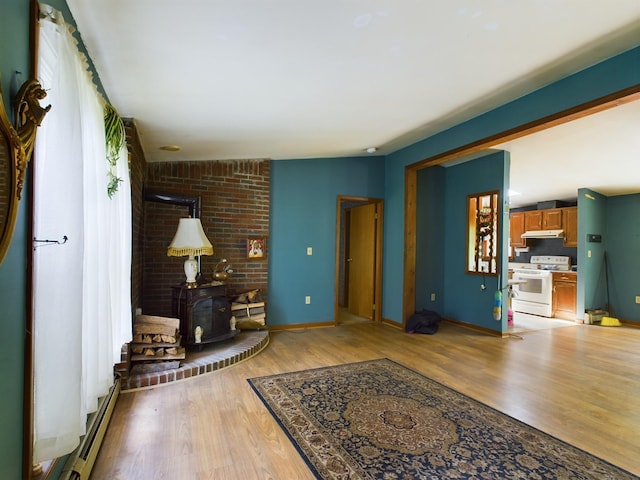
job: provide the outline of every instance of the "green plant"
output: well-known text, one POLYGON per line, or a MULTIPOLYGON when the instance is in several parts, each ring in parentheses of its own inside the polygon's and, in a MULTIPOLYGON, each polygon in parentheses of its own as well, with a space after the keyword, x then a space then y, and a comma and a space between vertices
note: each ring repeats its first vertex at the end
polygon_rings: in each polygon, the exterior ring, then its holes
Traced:
POLYGON ((106 155, 109 168, 108 175, 109 179, 107 187, 107 193, 110 198, 115 194, 122 179, 115 175, 116 166, 120 151, 124 144, 126 136, 124 124, 115 107, 107 103, 105 107, 104 119, 105 125, 106 155))

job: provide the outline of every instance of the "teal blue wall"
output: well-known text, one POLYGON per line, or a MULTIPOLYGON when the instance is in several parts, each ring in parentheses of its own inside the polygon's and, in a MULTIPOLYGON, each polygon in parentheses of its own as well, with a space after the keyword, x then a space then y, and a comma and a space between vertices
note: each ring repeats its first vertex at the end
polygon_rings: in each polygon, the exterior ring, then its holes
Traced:
POLYGON ((270 236, 268 248, 269 274, 269 325, 300 324, 334 321, 337 196, 341 195, 382 198, 384 193, 383 157, 359 157, 353 158, 289 160, 271 162, 271 181, 270 236), (311 304, 306 305, 304 300, 307 295, 311 296, 311 304), (313 254, 309 257, 306 252, 308 246, 313 248, 313 254))
MULTIPOLYGON (((466 273, 466 241, 467 195, 496 190, 508 190, 509 172, 509 153, 500 151, 469 162, 450 167, 431 167, 418 172, 416 207, 417 212, 416 229, 416 310, 424 308, 435 311, 448 318, 501 332, 505 324, 502 316, 499 321, 493 320, 493 309, 494 295, 499 286, 498 278, 466 273), (432 292, 436 294, 436 299, 433 303, 430 298, 432 292), (483 291, 480 285, 487 285, 483 291)), ((509 222, 500 221, 500 227, 504 232, 509 222)), ((506 245, 501 245, 503 253, 506 245)), ((503 238, 508 236, 505 231, 503 238)))
MULTIPOLYGON (((491 330, 502 331, 503 322, 494 320, 493 315, 494 294, 499 287, 498 278, 466 273, 467 209, 467 196, 495 190, 502 191, 509 188, 504 186, 508 179, 508 169, 509 157, 507 152, 498 152, 478 159, 448 168, 446 175, 445 212, 445 226, 444 230, 445 244, 443 255, 445 259, 444 278, 444 316, 459 321, 480 326, 491 330), (481 285, 486 285, 486 289, 481 289, 481 285)), ((499 228, 502 232, 500 239, 508 237, 508 222, 500 221, 499 228)), ((500 279, 505 278, 506 266, 503 261, 500 279)), ((505 252, 503 245, 499 253, 505 252)), ((507 317, 505 308, 502 316, 507 317)))
POLYGON ((584 187, 578 191, 578 223, 579 227, 578 234, 578 280, 577 309, 578 313, 593 309, 605 307, 604 256, 608 237, 606 231, 607 197, 584 187), (587 234, 601 235, 603 241, 599 243, 588 243, 586 239, 587 234))
POLYGON ((606 242, 607 250, 610 302, 612 306, 614 316, 622 319, 640 322, 640 304, 635 304, 635 297, 640 294, 640 194, 607 197, 606 233, 607 237, 606 242))
POLYGON ((635 296, 640 294, 640 194, 623 195, 607 197, 585 188, 579 190, 578 201, 579 242, 578 313, 588 309, 605 308, 608 302, 612 307, 610 313, 623 320, 640 321, 640 304, 635 304, 635 296), (587 243, 587 234, 597 234, 602 236, 602 243, 587 243), (605 251, 608 267, 605 274, 605 251), (607 303, 607 288, 609 292, 609 299, 607 303))
MULTIPOLYGON (((385 218, 383 300, 383 317, 402 323, 404 222, 404 172, 406 166, 514 127, 632 86, 640 84, 640 46, 628 51, 515 100, 505 105, 391 154, 386 157, 385 172, 385 206, 387 214, 385 218)), ((478 310, 485 307, 478 303, 478 310)))
MULTIPOLYGON (((24 355, 24 338, 26 311, 26 277, 25 264, 27 256, 26 204, 23 200, 20 204, 15 232, 6 258, 0 266, 0 350, 0 377, 3 383, 2 394, 0 398, 0 470, 2 478, 17 479, 22 477, 22 434, 24 355)), ((23 72, 23 79, 27 80, 29 72, 29 2, 22 0, 1 0, 0 5, 0 71, 2 78, 3 103, 6 110, 10 113, 10 95, 13 72, 17 70, 23 72)))
POLYGON ((439 166, 435 166, 421 170, 417 174, 416 213, 416 242, 419 247, 416 251, 415 286, 416 298, 416 310, 428 309, 442 314, 443 310, 445 267, 443 252, 445 248, 445 178, 446 168, 439 166), (431 294, 435 294, 435 301, 431 301, 431 294))

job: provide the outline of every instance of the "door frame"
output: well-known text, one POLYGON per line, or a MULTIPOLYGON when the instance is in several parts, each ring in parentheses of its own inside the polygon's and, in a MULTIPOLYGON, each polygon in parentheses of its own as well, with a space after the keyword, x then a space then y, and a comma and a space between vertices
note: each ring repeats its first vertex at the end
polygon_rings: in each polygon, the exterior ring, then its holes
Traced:
POLYGON ((336 205, 336 233, 335 256, 335 275, 334 298, 334 325, 337 324, 339 317, 340 282, 341 276, 340 272, 341 260, 341 245, 345 241, 344 234, 345 229, 342 223, 342 210, 345 203, 357 202, 364 204, 376 204, 377 210, 376 240, 374 266, 374 291, 375 309, 373 315, 373 322, 381 322, 382 302, 382 255, 384 216, 383 213, 384 203, 382 199, 376 198, 342 195, 338 195, 336 205))
POLYGON ((630 102, 640 100, 640 84, 630 87, 529 122, 507 130, 480 139, 432 156, 405 167, 404 249, 402 325, 405 325, 406 321, 415 310, 415 267, 416 255, 417 175, 419 170, 442 164, 447 161, 464 156, 474 154, 505 142, 531 134, 630 102))

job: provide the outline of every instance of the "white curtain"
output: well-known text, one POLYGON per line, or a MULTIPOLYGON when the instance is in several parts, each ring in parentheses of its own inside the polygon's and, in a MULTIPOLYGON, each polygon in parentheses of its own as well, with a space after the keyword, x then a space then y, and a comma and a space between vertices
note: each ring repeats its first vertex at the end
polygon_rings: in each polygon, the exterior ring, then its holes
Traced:
POLYGON ((60 240, 65 236, 69 239, 62 245, 36 243, 34 254, 34 462, 55 458, 73 451, 79 443, 79 437, 85 433, 87 415, 96 410, 98 398, 106 394, 113 383, 113 365, 120 361, 120 346, 131 339, 130 277, 131 253, 131 211, 127 150, 123 147, 117 166, 117 176, 123 180, 112 199, 107 196, 108 166, 105 149, 103 99, 95 87, 84 56, 79 52, 69 26, 55 9, 41 4, 37 77, 48 94, 45 100, 53 106, 38 131, 34 155, 34 234, 36 239, 60 240))

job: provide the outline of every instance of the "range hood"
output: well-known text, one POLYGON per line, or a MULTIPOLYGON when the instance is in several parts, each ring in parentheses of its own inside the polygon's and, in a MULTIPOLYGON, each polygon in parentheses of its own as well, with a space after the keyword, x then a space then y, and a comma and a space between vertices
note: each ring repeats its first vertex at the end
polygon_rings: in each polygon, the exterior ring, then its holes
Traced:
POLYGON ((537 238, 541 239, 550 238, 563 238, 563 232, 562 228, 557 230, 548 230, 528 231, 522 234, 520 238, 537 238))

